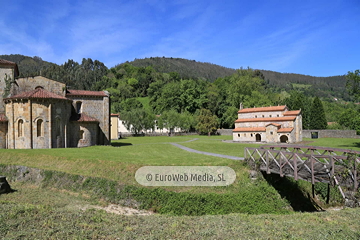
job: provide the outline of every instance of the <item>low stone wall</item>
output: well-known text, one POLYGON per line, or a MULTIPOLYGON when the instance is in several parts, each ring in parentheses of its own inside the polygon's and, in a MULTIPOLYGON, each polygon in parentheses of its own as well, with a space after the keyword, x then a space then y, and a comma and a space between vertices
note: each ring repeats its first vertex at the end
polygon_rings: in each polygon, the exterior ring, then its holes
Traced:
MULTIPOLYGON (((169 133, 159 133, 153 132, 155 133, 145 133, 141 134, 125 133, 120 133, 121 137, 125 137, 140 136, 169 136, 169 133)), ((176 132, 171 135, 172 136, 180 136, 195 135, 199 135, 198 133, 194 132, 184 133, 180 132, 176 132)))
POLYGON ((360 138, 360 135, 356 135, 356 130, 303 130, 302 135, 303 138, 312 138, 312 134, 315 138, 317 132, 317 138, 360 138))
POLYGON ((220 135, 232 135, 233 133, 232 134, 233 129, 217 129, 217 133, 220 135))

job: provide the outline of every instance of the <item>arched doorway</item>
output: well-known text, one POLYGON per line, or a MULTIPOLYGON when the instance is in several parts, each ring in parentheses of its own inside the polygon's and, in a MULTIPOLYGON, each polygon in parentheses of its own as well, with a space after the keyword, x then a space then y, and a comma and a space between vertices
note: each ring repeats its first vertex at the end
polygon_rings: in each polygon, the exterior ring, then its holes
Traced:
POLYGON ((261 135, 260 134, 256 134, 255 136, 256 140, 256 142, 261 142, 261 135))
POLYGON ((280 138, 280 142, 283 143, 287 143, 288 141, 288 137, 286 135, 282 135, 280 138))

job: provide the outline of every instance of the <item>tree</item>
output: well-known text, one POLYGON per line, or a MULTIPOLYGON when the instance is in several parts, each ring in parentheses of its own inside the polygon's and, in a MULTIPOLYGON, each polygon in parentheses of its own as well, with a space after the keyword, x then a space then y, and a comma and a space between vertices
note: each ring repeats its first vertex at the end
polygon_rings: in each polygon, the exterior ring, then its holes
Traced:
POLYGON ((346 86, 346 87, 348 90, 350 95, 352 95, 359 99, 360 95, 360 70, 356 70, 353 72, 349 71, 347 75, 346 76, 347 81, 346 86))
POLYGON ((318 129, 316 130, 326 129, 327 127, 327 123, 325 115, 325 113, 321 100, 317 97, 315 97, 311 107, 310 118, 310 129, 318 129))
POLYGON ((218 117, 217 119, 216 115, 212 115, 211 111, 206 109, 200 109, 198 113, 196 118, 197 122, 196 129, 198 132, 203 134, 206 133, 207 133, 209 137, 211 133, 217 130, 217 129, 219 122, 218 117))
POLYGON ((137 108, 130 111, 125 111, 121 113, 121 116, 124 121, 124 124, 127 129, 132 132, 136 134, 140 133, 142 130, 153 129, 154 127, 155 120, 155 116, 151 113, 142 108, 137 108))
POLYGON ((287 107, 291 110, 300 110, 301 108, 303 130, 304 129, 310 129, 310 116, 312 101, 302 93, 297 91, 291 91, 290 93, 290 97, 285 99, 284 102, 287 107))

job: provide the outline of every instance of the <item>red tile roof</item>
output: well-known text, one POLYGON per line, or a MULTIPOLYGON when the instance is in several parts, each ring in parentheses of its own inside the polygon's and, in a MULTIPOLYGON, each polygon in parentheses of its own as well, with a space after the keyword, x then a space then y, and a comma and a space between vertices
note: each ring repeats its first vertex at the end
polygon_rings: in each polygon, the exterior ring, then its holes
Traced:
POLYGON ((288 121, 294 121, 296 118, 296 116, 288 116, 286 117, 281 117, 263 118, 254 118, 238 119, 234 122, 236 123, 245 122, 271 122, 288 121))
POLYGON ((282 105, 284 106, 277 106, 267 107, 251 108, 246 108, 238 111, 238 113, 245 113, 260 112, 264 112, 279 111, 283 111, 287 108, 286 105, 282 105))
POLYGON ((276 132, 281 133, 285 133, 292 132, 294 128, 281 128, 276 132))
POLYGON ((67 90, 66 96, 89 96, 104 97, 109 96, 103 91, 95 91, 79 90, 67 90))
POLYGON ((56 99, 67 100, 71 101, 71 100, 63 96, 58 95, 54 93, 48 91, 40 87, 39 87, 34 90, 27 92, 23 92, 16 95, 10 97, 5 99, 56 99))
POLYGON ((266 128, 264 127, 248 127, 243 128, 236 128, 232 131, 235 132, 265 132, 266 130, 266 128))
POLYGON ((10 65, 14 66, 17 64, 15 63, 7 60, 1 59, 0 60, 0 64, 3 65, 10 65))
POLYGON ((8 120, 5 114, 4 113, 0 113, 0 122, 7 122, 8 120))
POLYGON ((279 128, 280 126, 281 128, 281 124, 274 123, 270 123, 265 126, 273 125, 279 128))
POLYGON ((85 114, 86 113, 80 113, 82 114, 78 114, 71 116, 70 121, 85 122, 99 122, 98 120, 85 114))
POLYGON ((294 111, 287 111, 283 113, 284 116, 299 115, 301 111, 302 110, 296 110, 294 111))

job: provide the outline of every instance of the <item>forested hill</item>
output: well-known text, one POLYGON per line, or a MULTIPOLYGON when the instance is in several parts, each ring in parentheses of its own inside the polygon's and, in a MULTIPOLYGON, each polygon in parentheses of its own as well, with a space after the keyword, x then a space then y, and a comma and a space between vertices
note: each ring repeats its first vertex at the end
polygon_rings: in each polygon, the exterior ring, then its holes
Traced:
MULTIPOLYGON (((335 97, 344 99, 345 100, 351 100, 345 88, 346 81, 345 76, 317 77, 299 74, 287 73, 283 73, 266 70, 260 70, 263 74, 264 78, 269 85, 273 87, 275 91, 283 90, 288 92, 292 90, 297 90, 303 92, 308 96, 317 96, 323 98, 331 99, 335 97)), ((178 58, 150 57, 152 58, 138 59, 128 63, 137 67, 146 67, 150 66, 159 72, 165 73, 178 72, 181 77, 185 79, 203 79, 212 82, 221 77, 221 78, 232 75, 236 70, 209 63, 199 62, 192 60, 178 58)))
POLYGON ((296 90, 303 92, 308 96, 317 96, 323 98, 329 98, 334 97, 341 98, 347 101, 351 99, 346 89, 346 80, 345 75, 338 76, 322 77, 315 77, 307 75, 288 73, 281 73, 272 71, 264 70, 260 70, 263 74, 265 79, 270 85, 278 88, 285 91, 296 90))
POLYGON ((140 59, 136 59, 128 64, 138 67, 146 67, 150 66, 154 68, 158 72, 166 73, 175 72, 179 73, 180 77, 184 79, 201 79, 206 80, 212 82, 216 80, 217 78, 229 76, 235 73, 235 69, 228 68, 213 64, 210 63, 198 62, 194 60, 190 60, 179 58, 152 57, 151 57, 150 58, 140 59))
MULTIPOLYGON (((79 89, 93 90, 94 84, 100 80, 106 73, 108 69, 103 63, 97 60, 83 59, 82 63, 78 63, 70 60, 62 65, 58 65, 53 63, 42 60, 41 57, 30 57, 17 54, 12 55, 0 55, 0 58, 18 63, 20 73, 20 77, 24 77, 41 75, 57 81, 63 82, 72 88, 79 89)), ((302 92, 308 96, 317 96, 326 99, 340 98, 347 101, 351 100, 345 88, 346 81, 345 76, 317 77, 299 74, 286 73, 282 73, 266 70, 261 70, 265 80, 273 90, 277 92, 282 91, 290 92, 292 90, 297 90, 302 92)), ((157 72, 166 73, 177 72, 184 79, 201 79, 212 82, 219 78, 224 78, 235 73, 235 69, 228 68, 213 64, 178 58, 152 57, 151 58, 139 59, 126 63, 136 67, 146 67, 150 66, 157 72)))
POLYGON ((9 55, 0 55, 0 59, 4 59, 13 62, 17 63, 19 70, 20 73, 20 77, 34 76, 41 75, 41 72, 51 67, 57 66, 57 64, 52 63, 42 60, 41 57, 36 56, 34 57, 30 57, 18 54, 13 54, 9 55))

